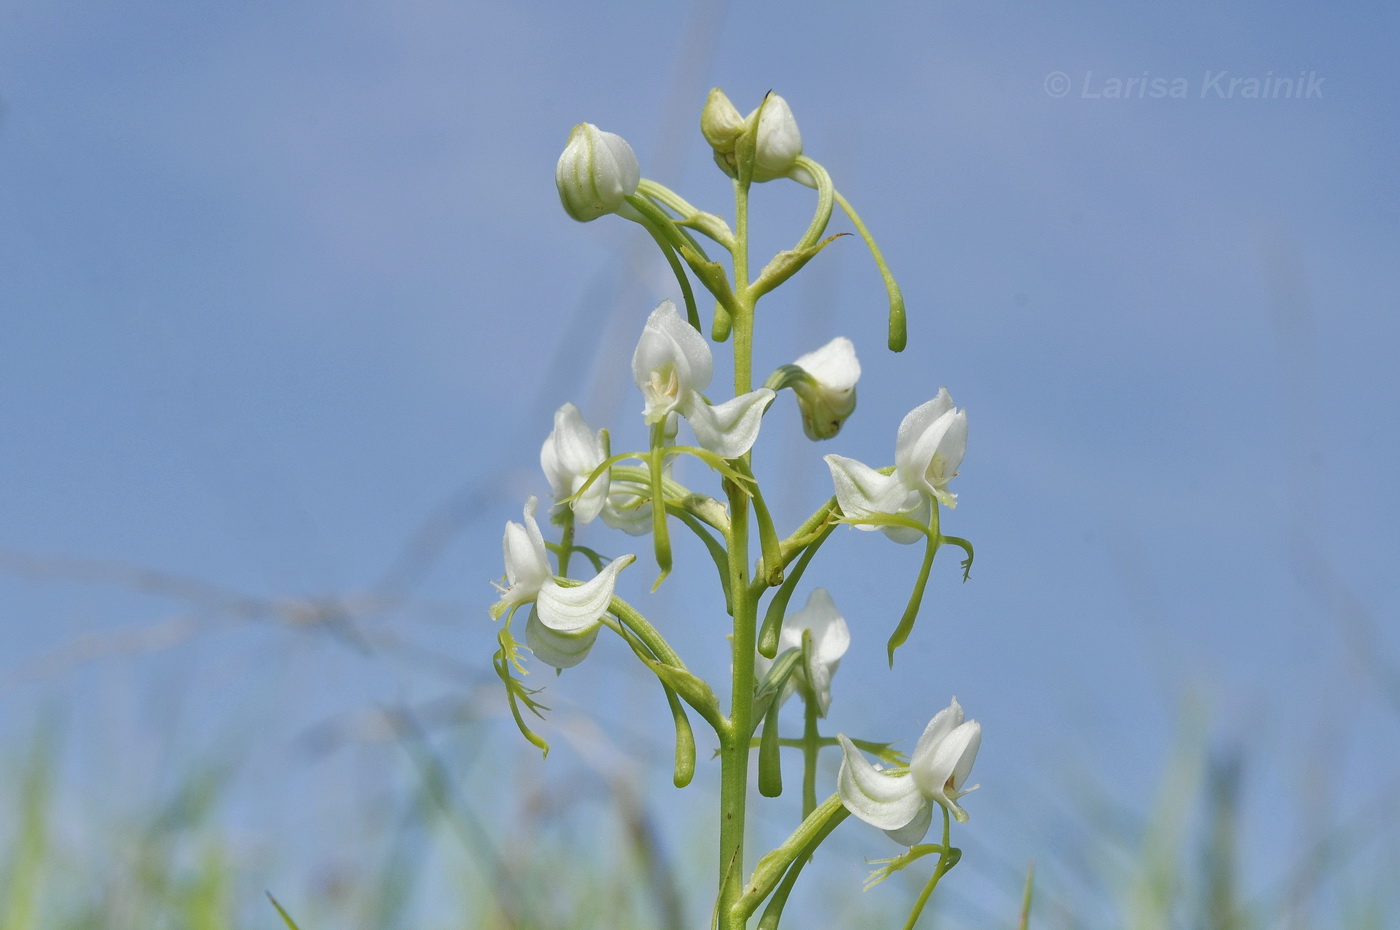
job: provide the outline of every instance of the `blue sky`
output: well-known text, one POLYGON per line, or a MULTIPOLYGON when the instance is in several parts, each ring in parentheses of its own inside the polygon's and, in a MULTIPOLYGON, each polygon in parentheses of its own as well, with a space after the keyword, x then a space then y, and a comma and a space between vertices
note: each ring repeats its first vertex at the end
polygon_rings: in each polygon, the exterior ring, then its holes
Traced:
MULTIPOLYGON (((986 727, 970 830, 1012 864, 1038 854, 1044 813, 1082 770, 1125 804, 1147 804, 1188 694, 1204 694, 1212 741, 1252 752, 1250 829, 1264 848, 1298 835, 1311 779, 1329 785, 1326 817, 1344 818, 1385 789, 1400 748, 1400 716, 1381 682, 1400 667, 1395 556, 1400 547, 1396 482, 1398 240, 1396 10, 1376 5, 1077 4, 1055 9, 1004 4, 808 5, 802 13, 739 6, 379 3, 90 5, 12 0, 0 7, 0 548, 0 664, 11 676, 0 732, 21 733, 45 703, 65 703, 76 734, 103 732, 116 751, 148 743, 154 693, 186 695, 176 726, 192 744, 215 743, 240 726, 286 739, 323 716, 387 701, 431 699, 462 685, 273 626, 237 626, 146 654, 42 665, 74 639, 220 613, 90 580, 86 559, 144 566, 272 599, 369 589, 433 512, 455 498, 473 504, 407 608, 375 622, 467 666, 489 671, 491 579, 499 574, 499 529, 544 482, 534 464, 554 406, 572 398, 619 443, 641 443, 640 404, 624 366, 648 310, 675 289, 638 228, 617 220, 577 226, 559 210, 550 172, 571 126, 586 119, 631 140, 645 173, 716 213, 733 209, 695 127, 705 91, 718 84, 746 111, 771 87, 793 105, 809 155, 824 163, 877 235, 910 303, 910 351, 884 353, 880 280, 854 238, 836 244, 771 302, 759 329, 759 371, 846 334, 864 362, 860 410, 839 438, 816 448, 802 439, 786 397, 769 416, 760 468, 789 524, 826 498, 824 452, 888 462, 899 417, 946 385, 971 417, 971 442, 949 527, 979 547, 972 583, 957 585, 952 561, 936 571, 926 615, 891 673, 880 658, 918 554, 851 531, 814 565, 857 632, 838 680, 833 727, 910 739, 953 692, 986 727), (1321 78, 1312 99, 1219 98, 1219 74, 1321 78), (1090 97, 1111 78, 1183 81, 1183 99, 1090 97)), ((620 650, 600 650, 595 663, 549 684, 550 694, 589 710, 621 689, 654 697, 620 650)), ((758 251, 786 246, 805 224, 809 192, 769 184, 758 196, 758 251)), ((724 672, 722 631, 677 619, 677 644, 699 667, 724 672)), ((287 783, 269 752, 253 795, 295 811, 309 776, 287 783)), ((663 589, 655 610, 678 613, 700 591, 698 570, 663 589)), ((1265 855, 1260 881, 1287 864, 1265 855)))

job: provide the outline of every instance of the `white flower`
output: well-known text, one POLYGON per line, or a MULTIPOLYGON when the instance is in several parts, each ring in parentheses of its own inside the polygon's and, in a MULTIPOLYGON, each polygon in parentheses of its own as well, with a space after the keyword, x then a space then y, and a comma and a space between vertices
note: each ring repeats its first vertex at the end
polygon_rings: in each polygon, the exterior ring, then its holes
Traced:
MULTIPOLYGON (((946 388, 941 388, 937 397, 912 411, 903 419, 897 435, 894 474, 885 475, 856 460, 836 455, 824 456, 833 476, 835 493, 844 516, 861 530, 877 529, 867 518, 902 514, 921 524, 928 524, 933 499, 951 508, 956 506, 956 496, 947 490, 947 485, 956 474, 965 452, 967 435, 966 411, 955 409, 946 388)), ((904 526, 878 526, 889 538, 901 543, 911 543, 922 537, 918 530, 904 526)))
MULTIPOLYGON (((796 165, 796 161, 802 154, 802 139, 796 121, 788 104, 780 95, 770 92, 765 98, 758 121, 753 180, 758 183, 788 176, 796 165)), ((746 120, 752 126, 755 113, 760 113, 756 109, 746 120)))
POLYGON ((838 337, 819 349, 801 356, 793 364, 811 377, 794 381, 792 385, 802 414, 804 430, 809 439, 818 440, 834 437, 857 406, 855 386, 862 372, 852 342, 844 337, 838 337))
MULTIPOLYGON (((567 402, 555 412, 554 427, 541 448, 540 463, 557 501, 574 495, 606 458, 606 449, 601 430, 594 434, 575 405, 567 402)), ((586 490, 569 504, 579 522, 585 524, 591 522, 603 508, 609 493, 609 474, 603 473, 586 490)))
POLYGON ((640 167, 634 152, 625 140, 616 134, 605 132, 590 123, 582 123, 574 127, 556 166, 556 183, 562 205, 569 216, 580 222, 587 222, 605 214, 617 212, 625 205, 626 198, 634 194, 640 182, 640 167))
POLYGON ((668 299, 662 302, 649 316, 632 361, 634 379, 642 392, 646 403, 643 413, 647 424, 659 423, 675 411, 686 417, 702 446, 723 458, 736 458, 746 453, 756 440, 763 413, 775 396, 772 390, 763 387, 712 407, 701 394, 713 376, 713 358, 706 340, 680 316, 674 303, 668 299))
MULTIPOLYGON (((850 634, 844 619, 837 610, 828 592, 823 588, 815 588, 803 608, 784 617, 779 637, 778 654, 791 648, 801 649, 803 632, 811 630, 810 663, 798 665, 779 699, 784 701, 799 686, 807 685, 816 697, 820 716, 826 716, 831 700, 831 681, 850 643, 850 634)), ((760 655, 756 659, 756 671, 760 680, 774 662, 760 655)))
POLYGON ((507 585, 499 588, 502 597, 489 609, 494 620, 526 603, 533 604, 527 625, 527 644, 541 660, 557 668, 569 667, 583 660, 597 635, 600 623, 612 598, 618 573, 636 558, 631 554, 614 560, 593 579, 582 584, 569 586, 561 584, 552 572, 545 543, 535 518, 538 500, 532 495, 524 506, 524 523, 507 522, 503 543, 507 585))
POLYGON ((981 727, 977 721, 965 721, 962 708, 954 697, 950 706, 936 714, 918 741, 907 771, 891 774, 875 768, 844 735, 837 735, 845 755, 838 775, 838 794, 850 813, 885 832, 901 845, 914 846, 925 836, 932 818, 932 806, 935 802, 946 808, 958 822, 967 822, 968 815, 957 802, 959 798, 976 788, 962 788, 975 760, 981 742, 981 727))

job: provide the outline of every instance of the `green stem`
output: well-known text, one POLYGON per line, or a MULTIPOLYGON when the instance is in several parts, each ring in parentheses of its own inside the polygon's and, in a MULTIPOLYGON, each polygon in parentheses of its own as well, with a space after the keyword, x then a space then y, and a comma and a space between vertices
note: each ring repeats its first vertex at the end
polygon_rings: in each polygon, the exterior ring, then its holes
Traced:
POLYGON ((813 218, 806 232, 796 247, 797 252, 815 245, 828 225, 833 206, 835 191, 830 178, 824 167, 806 156, 799 156, 795 164, 809 172, 812 176, 819 194, 818 205, 813 218))
MULTIPOLYGON (((736 907, 744 893, 744 851, 750 739, 754 731, 753 713, 757 624, 757 599, 750 591, 747 573, 749 561, 749 494, 733 480, 724 481, 729 504, 728 563, 733 612, 732 662, 733 670, 729 732, 721 739, 720 882, 717 914, 719 930, 743 930, 748 915, 736 914, 736 907)), ((735 300, 731 320, 733 328, 734 388, 736 397, 751 391, 752 345, 754 308, 748 287, 749 234, 748 199, 753 154, 751 150, 735 184, 736 247, 733 252, 733 287, 735 300)))
MULTIPOLYGON (((643 177, 636 192, 680 214, 675 222, 678 227, 693 229, 709 238, 727 250, 733 250, 735 237, 719 217, 699 210, 669 188, 643 177)), ((697 251, 703 254, 703 250, 691 239, 697 251)))
POLYGON ((745 921, 734 917, 734 908, 743 893, 745 821, 749 758, 749 741, 753 732, 753 697, 755 678, 756 602, 749 590, 747 575, 749 509, 747 496, 731 481, 725 481, 730 503, 730 530, 728 542, 728 564, 733 611, 732 665, 733 673, 729 732, 721 739, 720 881, 718 904, 721 930, 742 930, 745 921))
POLYGON ((816 808, 816 789, 817 767, 821 741, 817 726, 820 707, 813 696, 804 695, 805 721, 803 739, 804 770, 802 804, 802 815, 805 820, 816 808))
POLYGON ((806 843, 801 854, 787 870, 774 892, 759 922, 759 930, 776 930, 785 904, 802 870, 811 859, 816 848, 845 818, 847 812, 844 807, 839 811, 840 816, 833 816, 824 821, 821 826, 806 843))
POLYGON ((907 640, 919 612, 933 562, 942 539, 939 532, 940 520, 940 506, 936 500, 931 502, 931 520, 927 530, 925 554, 905 611, 887 644, 889 665, 893 667, 894 654, 897 648, 907 640))
POLYGON ((674 249, 662 234, 647 222, 644 226, 651 235, 667 261, 681 289, 686 309, 687 321, 698 331, 703 332, 693 291, 683 266, 674 249))
POLYGON ((668 511, 682 521, 704 544, 714 563, 722 586, 727 612, 732 613, 732 598, 729 586, 730 581, 727 569, 727 556, 724 548, 703 526, 697 517, 679 505, 667 503, 668 511))
POLYGON ((575 527, 574 514, 570 506, 564 515, 563 529, 559 546, 558 563, 558 575, 567 577, 568 567, 573 548, 574 533, 575 527))
POLYGON ((839 517, 833 520, 833 515, 839 512, 838 503, 834 495, 786 539, 781 542, 779 547, 781 563, 785 567, 801 552, 814 542, 817 538, 829 533, 831 528, 839 524, 839 517))
POLYGON ((742 898, 732 910, 721 910, 721 928, 743 928, 748 918, 778 885, 791 866, 811 853, 849 814, 838 796, 834 794, 813 811, 782 844, 762 857, 756 865, 754 872, 743 892, 742 898))
POLYGON ((645 617, 621 597, 614 595, 609 603, 608 610, 617 617, 620 623, 633 633, 658 661, 682 670, 687 668, 681 658, 659 632, 650 623, 645 617))
POLYGON ((663 465, 665 453, 665 418, 652 426, 650 449, 648 459, 652 497, 654 551, 659 570, 659 574, 651 589, 655 591, 671 571, 672 557, 667 525, 667 511, 664 503, 663 480, 663 465))
POLYGON ((770 601, 759 636, 758 647, 760 654, 768 658, 775 658, 781 630, 781 624, 787 610, 788 605, 798 583, 816 552, 838 524, 830 524, 803 550, 795 565, 791 574, 785 579, 777 592, 770 601))
POLYGON ((923 909, 943 875, 952 868, 955 861, 949 856, 950 838, 950 819, 948 809, 939 805, 943 815, 943 829, 942 850, 939 855, 938 864, 933 874, 916 901, 909 917, 904 926, 903 930, 913 930, 916 923, 923 909))
MULTIPOLYGON (((650 665, 651 661, 666 662, 662 655, 667 655, 674 661, 667 663, 683 669, 679 659, 660 636, 641 615, 619 598, 615 597, 609 606, 618 619, 605 615, 600 621, 620 636, 633 650, 637 656, 650 665)), ((676 736, 673 782, 677 788, 687 787, 694 775, 696 756, 696 750, 692 727, 685 712, 681 697, 665 680, 660 680, 673 718, 676 736)), ((707 718, 718 729, 719 725, 707 718)), ((518 711, 515 717, 520 724, 518 711)))
POLYGON ((783 581, 783 568, 778 540, 772 518, 752 473, 750 453, 737 462, 737 470, 752 482, 751 497, 759 532, 762 561, 762 572, 755 577, 755 584, 761 588, 779 586, 783 581))

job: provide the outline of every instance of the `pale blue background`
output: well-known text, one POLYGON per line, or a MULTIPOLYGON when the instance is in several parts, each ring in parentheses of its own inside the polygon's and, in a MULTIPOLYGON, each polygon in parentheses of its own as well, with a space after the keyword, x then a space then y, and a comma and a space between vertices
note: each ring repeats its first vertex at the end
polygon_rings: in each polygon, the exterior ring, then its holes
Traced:
MULTIPOLYGON (((925 615, 892 673, 882 655, 919 553, 846 531, 813 566, 854 628, 855 644, 837 679, 832 729, 909 740, 954 692, 985 727, 962 894, 974 922, 1008 921, 1026 859, 1052 860, 1089 797, 1140 811, 1150 803, 1185 705, 1198 701, 1211 745, 1243 748, 1251 887, 1276 887, 1317 832, 1356 820, 1394 824, 1400 697, 1397 387, 1397 11, 1369 4, 934 4, 757 6, 387 3, 8 3, 0 11, 0 625, 0 731, 16 739, 49 707, 66 721, 74 795, 98 810, 135 802, 187 757, 236 745, 244 756, 231 823, 251 848, 284 850, 281 876, 309 875, 346 846, 326 825, 357 803, 360 768, 395 765, 392 747, 313 763, 291 746, 319 723, 383 704, 459 696, 488 679, 501 524, 546 487, 534 464, 554 406, 571 398, 622 447, 643 441, 627 360, 646 312, 675 288, 639 228, 613 218, 580 227, 559 210, 550 172, 572 124, 586 119, 629 138, 649 175, 717 213, 733 209, 695 126, 704 93, 718 83, 746 112, 771 87, 791 102, 807 144, 874 229, 909 301, 910 351, 885 353, 880 282, 857 239, 839 241, 768 305, 760 324, 760 372, 844 333, 865 364, 859 412, 839 438, 816 448, 800 437, 790 397, 778 400, 765 426, 759 468, 771 478, 790 455, 789 484, 769 492, 788 526, 827 496, 826 451, 888 464, 899 417, 946 384, 971 417, 971 443, 946 527, 979 547, 972 583, 959 586, 950 552, 937 567, 925 615), (329 635, 241 621, 216 601, 115 572, 113 562, 195 577, 256 598, 289 599, 369 591, 444 505, 460 516, 408 605, 363 615, 366 627, 426 648, 362 656, 329 635), (1323 76, 1320 99, 1201 99, 1204 74, 1323 76), (1187 99, 1083 99, 1084 74, 1187 80, 1187 99), (1045 91, 1053 71, 1072 78, 1065 98, 1045 91)), ((608 642, 581 671, 547 683, 549 703, 594 714, 626 750, 668 754, 659 695, 608 642)), ((727 667, 721 626, 689 611, 708 574, 687 550, 691 568, 662 589, 653 616, 695 666, 718 675, 727 667)), ((759 253, 787 246, 806 224, 807 190, 771 184, 757 195, 759 253)), ((492 744, 533 777, 569 781, 580 762, 567 748, 543 763, 505 738, 492 744)), ((894 851, 873 829, 852 828, 854 857, 894 851)), ((635 545, 598 529, 587 538, 613 553, 635 545)), ((644 557, 628 574, 637 598, 651 577, 644 557)), ((1078 895, 1067 877, 1047 897, 1078 895)))

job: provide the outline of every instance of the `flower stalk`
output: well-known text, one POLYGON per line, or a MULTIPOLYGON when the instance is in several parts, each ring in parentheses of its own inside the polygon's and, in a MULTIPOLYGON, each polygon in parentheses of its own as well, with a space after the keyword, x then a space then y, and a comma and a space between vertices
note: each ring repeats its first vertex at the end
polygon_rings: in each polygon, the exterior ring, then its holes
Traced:
MULTIPOLYGON (((539 457, 554 496, 551 516, 561 530, 558 543, 545 543, 530 498, 521 523, 508 523, 503 544, 506 575, 490 615, 501 623, 494 662, 521 732, 544 751, 549 745, 527 726, 522 708, 540 717, 546 708, 522 682, 526 660, 510 629, 517 610, 527 609, 526 643, 537 659, 562 671, 585 660, 603 631, 617 637, 661 684, 675 729, 674 784, 682 789, 700 772, 690 710, 703 720, 718 744, 719 830, 715 924, 718 930, 745 930, 762 907, 759 930, 775 930, 812 852, 852 813, 904 844, 921 840, 936 806, 944 815, 943 843, 916 847, 888 862, 892 872, 937 849, 940 864, 915 905, 909 927, 960 853, 949 845, 950 821, 967 819, 958 801, 980 741, 980 723, 965 720, 957 700, 933 718, 908 760, 888 743, 820 734, 833 697, 832 678, 853 637, 825 588, 812 589, 800 610, 790 606, 824 544, 841 524, 884 533, 897 543, 926 543, 911 597, 888 645, 889 657, 913 632, 932 574, 935 553, 946 542, 965 549, 964 578, 973 558, 970 541, 940 534, 940 507, 957 503, 948 486, 963 459, 967 419, 945 390, 906 416, 898 433, 894 466, 875 468, 841 455, 827 455, 835 494, 785 537, 780 533, 753 468, 755 446, 778 391, 792 390, 805 434, 813 441, 831 441, 856 411, 856 385, 862 370, 852 341, 841 336, 779 368, 756 390, 753 371, 758 303, 847 233, 827 234, 838 205, 873 255, 888 292, 890 349, 900 351, 906 340, 903 297, 872 235, 820 163, 808 156, 790 105, 771 91, 746 117, 716 88, 701 113, 701 131, 719 167, 733 181, 733 225, 644 176, 624 139, 584 122, 575 128, 556 169, 556 183, 565 213, 584 223, 612 212, 645 228, 676 280, 685 315, 666 299, 647 318, 631 362, 648 432, 646 449, 613 454, 607 430, 592 430, 572 403, 560 408, 539 457), (696 534, 714 566, 727 616, 731 671, 725 708, 715 688, 689 670, 655 623, 615 591, 620 573, 636 556, 609 557, 579 540, 602 524, 635 537, 649 534, 658 572, 653 591, 675 570, 670 521, 696 534), (792 181, 815 190, 815 212, 793 248, 777 253, 753 274, 750 231, 752 184, 792 181), (748 870, 745 853, 751 807, 784 796, 783 749, 800 750, 802 771, 795 831, 748 870), (707 396, 715 366, 694 283, 714 296, 709 339, 732 347, 733 397, 707 396), (696 457, 719 476, 721 494, 696 493, 671 477, 674 459, 696 457), (842 760, 835 793, 820 803, 821 752, 840 748, 842 760), (793 693, 801 696, 800 734, 784 736, 783 705, 793 693), (570 576, 576 552, 594 566, 587 581, 570 576), (728 267, 705 254, 702 236, 722 247, 728 267), (750 799, 750 768, 756 764, 759 797, 750 799), (678 440, 683 427, 694 433, 694 445, 678 440), (758 608, 772 588, 761 622, 758 608)), ((852 614, 858 643, 873 618, 852 614)))

